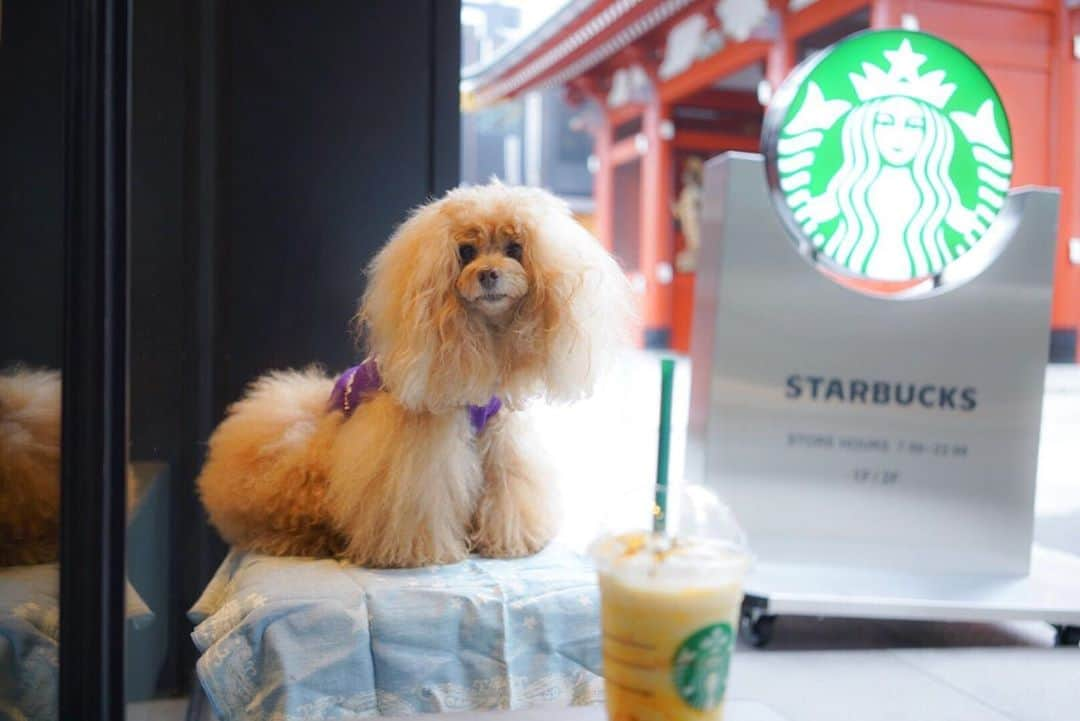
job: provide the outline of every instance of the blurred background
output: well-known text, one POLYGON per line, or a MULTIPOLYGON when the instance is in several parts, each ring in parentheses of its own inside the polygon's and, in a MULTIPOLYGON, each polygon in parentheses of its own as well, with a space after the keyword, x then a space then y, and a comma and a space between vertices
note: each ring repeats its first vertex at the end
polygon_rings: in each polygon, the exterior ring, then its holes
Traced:
POLYGON ((700 183, 699 162, 727 150, 757 152, 765 104, 794 66, 843 37, 868 29, 903 27, 941 36, 971 56, 986 71, 1006 105, 1016 149, 1013 186, 1054 186, 1062 190, 1049 354, 1050 362, 1076 364, 1080 306, 1080 181, 1077 46, 1080 3, 947 0, 827 0, 683 2, 525 2, 465 0, 462 10, 462 180, 477 183, 494 174, 508 181, 545 186, 564 196, 626 267, 640 293, 645 346, 689 352, 695 263, 675 206, 687 183, 700 183))

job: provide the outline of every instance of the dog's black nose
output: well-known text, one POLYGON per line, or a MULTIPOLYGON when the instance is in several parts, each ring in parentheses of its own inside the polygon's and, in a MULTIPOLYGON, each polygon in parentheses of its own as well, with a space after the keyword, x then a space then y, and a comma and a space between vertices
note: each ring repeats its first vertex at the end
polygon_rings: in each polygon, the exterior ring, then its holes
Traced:
POLYGON ((484 269, 479 272, 479 280, 483 289, 490 290, 494 288, 498 280, 498 274, 496 270, 492 269, 484 269))

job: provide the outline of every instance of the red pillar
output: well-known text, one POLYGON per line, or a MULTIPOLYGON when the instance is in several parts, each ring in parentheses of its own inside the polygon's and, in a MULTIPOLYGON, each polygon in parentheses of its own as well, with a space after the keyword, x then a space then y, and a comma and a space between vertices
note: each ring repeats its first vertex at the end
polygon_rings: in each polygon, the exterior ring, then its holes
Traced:
POLYGON ((1080 363, 1080 266, 1073 264, 1069 256, 1069 245, 1072 238, 1080 238, 1080 111, 1076 108, 1080 100, 1080 64, 1073 56, 1073 37, 1080 34, 1080 8, 1070 8, 1066 2, 1059 0, 1056 9, 1056 36, 1054 40, 1054 72, 1050 75, 1056 86, 1056 97, 1051 106, 1052 117, 1051 129, 1054 136, 1051 147, 1056 149, 1052 163, 1054 181, 1061 189, 1058 248, 1056 255, 1052 308, 1052 327, 1055 332, 1071 336, 1077 348, 1075 360, 1080 363))
POLYGON ((673 189, 671 132, 664 133, 665 123, 670 130, 670 106, 654 98, 645 109, 642 121, 642 133, 647 143, 646 151, 641 159, 640 229, 640 267, 645 279, 645 291, 643 318, 646 347, 669 347, 671 339, 673 294, 673 224, 670 207, 673 189))
POLYGON ((903 8, 900 6, 904 4, 903 0, 874 0, 871 11, 870 25, 871 29, 881 29, 886 28, 899 27, 903 8))
POLYGON ((604 247, 610 251, 614 249, 614 176, 615 170, 612 155, 612 148, 614 140, 614 131, 608 114, 604 113, 602 124, 596 131, 594 139, 594 154, 597 164, 593 179, 593 196, 595 208, 595 229, 597 237, 604 247))
POLYGON ((778 35, 770 48, 766 61, 765 75, 773 91, 776 90, 794 67, 796 56, 796 48, 795 41, 791 38, 787 28, 788 2, 772 3, 778 15, 780 23, 778 35))

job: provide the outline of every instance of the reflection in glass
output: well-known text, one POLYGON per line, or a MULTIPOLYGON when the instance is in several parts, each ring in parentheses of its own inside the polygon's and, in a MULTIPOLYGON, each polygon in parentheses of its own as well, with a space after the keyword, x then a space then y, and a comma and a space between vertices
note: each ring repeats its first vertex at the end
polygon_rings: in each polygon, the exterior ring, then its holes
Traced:
POLYGON ((59 0, 0 3, 0 719, 51 721, 58 718, 59 652, 59 550, 62 374, 60 369, 63 284, 65 1, 59 0))
POLYGON ((58 578, 60 423, 60 372, 14 367, 0 371, 0 718, 47 720, 57 717, 59 610, 58 578))
POLYGON ((0 567, 52 563, 58 559, 59 521, 60 408, 61 384, 59 371, 14 367, 0 372, 0 567))

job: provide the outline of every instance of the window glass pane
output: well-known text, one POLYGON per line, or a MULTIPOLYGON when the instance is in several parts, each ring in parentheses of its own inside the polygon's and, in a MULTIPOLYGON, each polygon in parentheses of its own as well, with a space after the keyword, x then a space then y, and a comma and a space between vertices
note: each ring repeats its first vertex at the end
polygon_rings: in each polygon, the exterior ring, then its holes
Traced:
POLYGON ((64 126, 65 2, 61 0, 0 3, 0 247, 0 458, 0 717, 56 721, 59 677, 59 552, 62 363, 64 171, 64 126))

